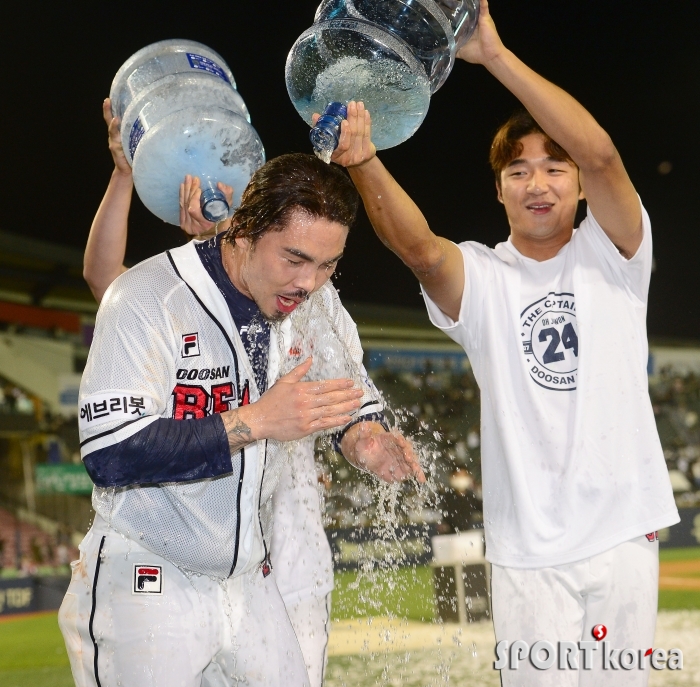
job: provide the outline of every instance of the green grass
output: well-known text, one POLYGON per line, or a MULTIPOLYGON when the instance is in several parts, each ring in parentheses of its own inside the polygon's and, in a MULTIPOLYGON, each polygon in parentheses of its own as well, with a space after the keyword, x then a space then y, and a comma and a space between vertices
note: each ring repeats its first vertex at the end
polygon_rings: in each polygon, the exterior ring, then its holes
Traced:
POLYGON ((700 560, 700 547, 690 547, 686 548, 681 548, 661 549, 659 553, 659 558, 661 562, 670 562, 694 560, 700 560))
MULTIPOLYGON (((700 609, 700 591, 666 590, 659 590, 659 609, 677 610, 690 609, 700 609)), ((661 562, 674 562, 696 560, 700 560, 700 547, 692 547, 688 548, 662 549, 659 555, 661 562)))
MULTIPOLYGON (((356 572, 336 573, 335 580, 336 586, 333 596, 332 616, 334 620, 375 615, 391 615, 413 620, 432 621, 435 615, 432 581, 432 570, 428 567, 419 567, 415 569, 401 569, 377 576, 376 580, 372 581, 362 578, 358 581, 356 572)), ((700 591, 659 590, 659 609, 677 610, 686 609, 700 609, 700 591)), ((666 549, 660 552, 660 561, 665 562, 700 560, 700 547, 692 548, 666 549)))
POLYGON ((76 687, 69 667, 44 667, 42 668, 5 671, 0 671, 0 684, 4 687, 76 687))
POLYGON ((333 593, 332 616, 333 620, 370 616, 392 616, 421 621, 432 621, 435 615, 434 600, 431 568, 427 567, 406 568, 378 573, 374 579, 359 578, 356 572, 343 572, 335 574, 335 589, 333 593))
POLYGON ((659 609, 673 610, 694 609, 700 609, 700 591, 663 590, 659 590, 659 600, 658 605, 659 609))
POLYGON ((57 622, 57 613, 8 621, 0 623, 0 686, 5 687, 74 687, 64 643, 57 622))

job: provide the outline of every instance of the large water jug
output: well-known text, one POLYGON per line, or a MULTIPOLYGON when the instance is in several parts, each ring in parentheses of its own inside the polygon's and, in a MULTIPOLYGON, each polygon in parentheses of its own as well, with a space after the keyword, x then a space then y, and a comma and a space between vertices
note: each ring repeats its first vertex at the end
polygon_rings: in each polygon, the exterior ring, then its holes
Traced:
POLYGON ((178 188, 186 174, 198 176, 202 183, 202 212, 207 219, 216 222, 224 219, 233 212, 216 183, 222 182, 234 188, 233 208, 239 204, 241 195, 252 175, 265 161, 263 146, 254 128, 244 101, 236 89, 233 74, 220 55, 202 44, 186 40, 166 40, 147 46, 126 61, 114 78, 110 93, 113 115, 121 118, 121 138, 126 157, 132 166, 135 187, 144 205, 158 217, 172 224, 179 225, 179 207, 178 188))
POLYGON ((478 21, 479 0, 324 0, 317 10, 314 25, 300 36, 290 51, 286 66, 287 89, 295 108, 310 126, 313 112, 323 113, 329 103, 346 103, 350 100, 362 100, 370 111, 373 123, 373 140, 378 149, 390 148, 406 140, 416 132, 427 114, 431 95, 437 91, 447 78, 453 66, 456 53, 474 32, 478 21))

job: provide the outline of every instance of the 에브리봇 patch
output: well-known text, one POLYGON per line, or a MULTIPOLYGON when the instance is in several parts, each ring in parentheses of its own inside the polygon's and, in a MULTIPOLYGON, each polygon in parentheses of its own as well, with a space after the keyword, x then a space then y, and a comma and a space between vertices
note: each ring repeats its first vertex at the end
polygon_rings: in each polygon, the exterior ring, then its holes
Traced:
POLYGON ((145 564, 134 564, 133 583, 132 594, 138 594, 161 595, 163 587, 163 577, 162 566, 145 564))

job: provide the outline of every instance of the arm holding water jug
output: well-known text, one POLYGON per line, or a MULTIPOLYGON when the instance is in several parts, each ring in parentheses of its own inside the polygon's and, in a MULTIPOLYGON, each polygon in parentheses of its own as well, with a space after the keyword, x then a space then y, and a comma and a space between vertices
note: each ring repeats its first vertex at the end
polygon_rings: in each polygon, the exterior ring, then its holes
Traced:
MULTIPOLYGON (((571 238, 577 200, 567 204, 558 203, 550 191, 566 176, 576 187, 574 196, 585 197, 595 218, 623 257, 630 259, 636 254, 643 237, 640 202, 620 157, 609 136, 586 109, 567 93, 533 71, 503 45, 490 14, 487 0, 481 0, 480 15, 476 31, 456 55, 469 63, 482 65, 519 99, 544 134, 526 132, 518 143, 536 139, 533 151, 513 151, 514 155, 497 174, 498 200, 506 206, 513 243, 523 254, 538 260, 551 258, 571 238), (556 159, 550 152, 539 152, 548 139, 557 149, 556 159), (547 225, 552 225, 555 230, 547 234, 547 225)), ((465 287, 464 259, 457 245, 433 233, 419 209, 377 158, 371 139, 371 120, 362 103, 349 103, 347 120, 342 123, 340 141, 331 160, 346 167, 363 199, 366 211, 378 236, 413 272, 432 301, 453 321, 458 321, 465 287)))
MULTIPOLYGON (((616 148, 608 134, 575 98, 534 71, 503 45, 489 11, 488 0, 482 0, 478 29, 457 54, 458 58, 470 63, 482 65, 519 100, 549 138, 561 148, 578 169, 581 198, 585 198, 594 217, 623 257, 630 260, 637 252, 643 239, 642 212, 639 199, 616 148)), ((524 173, 514 167, 516 160, 509 163, 512 173, 524 173)), ((501 189, 499 184, 499 200, 503 202, 501 189)), ((514 218, 509 214, 512 226, 514 218)))
POLYGON ((92 224, 85 251, 83 275, 89 286, 96 300, 100 302, 108 286, 127 269, 123 264, 126 247, 128 217, 133 189, 133 180, 130 166, 125 157, 120 140, 118 119, 112 117, 109 99, 103 101, 103 115, 108 126, 109 146, 115 165, 108 187, 92 224))
MULTIPOLYGON (((134 186, 131 167, 127 160, 122 147, 119 119, 112 115, 110 99, 103 101, 103 116, 108 128, 108 144, 115 166, 106 192, 91 226, 84 257, 83 275, 98 303, 111 283, 127 269, 124 263, 128 230, 128 218, 134 186)), ((203 219, 199 203, 201 193, 199 179, 188 175, 180 186, 180 224, 184 232, 193 237, 206 238, 214 233, 216 224, 203 219)), ((218 186, 231 204, 234 189, 219 182, 218 186)))
POLYGON ((363 103, 349 102, 347 120, 343 122, 339 144, 332 158, 333 162, 346 167, 361 196, 369 218, 380 240, 408 266, 432 298, 447 315, 457 319, 464 285, 464 272, 463 259, 459 248, 453 243, 433 233, 419 208, 391 175, 376 155, 376 150, 371 141, 371 118, 363 103))

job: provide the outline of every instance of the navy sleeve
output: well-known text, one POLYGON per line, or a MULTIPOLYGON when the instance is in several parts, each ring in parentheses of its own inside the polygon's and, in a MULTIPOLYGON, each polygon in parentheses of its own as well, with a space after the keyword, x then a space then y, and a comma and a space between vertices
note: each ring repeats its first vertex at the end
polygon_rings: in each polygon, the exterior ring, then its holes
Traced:
POLYGON ((215 477, 232 472, 232 465, 228 440, 221 417, 219 413, 199 420, 179 420, 160 418, 122 442, 90 453, 83 461, 91 480, 99 487, 120 487, 139 484, 155 484, 173 482, 183 482, 215 477))

